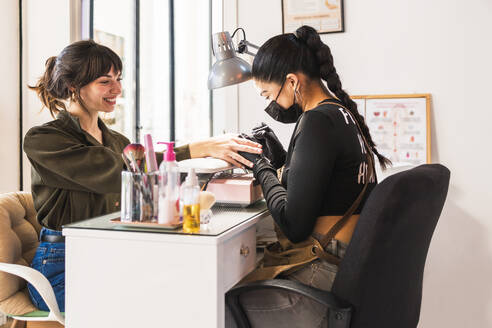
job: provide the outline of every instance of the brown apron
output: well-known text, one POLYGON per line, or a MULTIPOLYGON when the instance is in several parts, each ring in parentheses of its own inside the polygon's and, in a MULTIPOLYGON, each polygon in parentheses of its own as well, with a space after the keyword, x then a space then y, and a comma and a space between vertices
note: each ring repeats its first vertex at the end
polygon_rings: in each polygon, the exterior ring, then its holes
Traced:
MULTIPOLYGON (((367 151, 367 155, 368 169, 366 173, 364 187, 354 202, 346 212, 325 235, 313 232, 311 236, 303 242, 297 243, 290 242, 275 223, 275 230, 277 235, 278 241, 267 246, 264 252, 264 257, 257 268, 243 279, 240 283, 244 283, 275 278, 281 274, 288 275, 302 268, 307 264, 315 260, 320 259, 328 262, 332 264, 339 265, 341 259, 325 250, 327 246, 335 236, 345 225, 358 207, 363 198, 368 186, 369 182, 375 175, 374 166, 374 159, 372 150, 367 142, 357 121, 354 119, 367 151)), ((333 104, 344 108, 350 113, 348 109, 337 103, 332 103, 328 102, 325 104, 333 104)))

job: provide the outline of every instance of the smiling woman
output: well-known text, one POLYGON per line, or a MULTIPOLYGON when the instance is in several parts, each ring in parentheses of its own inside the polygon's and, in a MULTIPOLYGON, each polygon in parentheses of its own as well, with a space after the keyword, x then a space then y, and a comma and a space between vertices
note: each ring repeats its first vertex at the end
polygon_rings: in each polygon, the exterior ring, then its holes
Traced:
POLYGON ((116 103, 116 97, 121 94, 121 85, 120 80, 122 65, 120 58, 110 49, 89 40, 74 43, 67 47, 57 56, 50 57, 46 63, 46 71, 44 75, 38 82, 36 86, 30 86, 31 89, 36 91, 44 104, 50 111, 53 117, 62 110, 66 110, 74 116, 79 118, 81 127, 102 145, 102 131, 98 125, 98 112, 112 112, 116 103), (68 109, 65 102, 70 100, 68 109))
MULTIPOLYGON (((64 312, 64 295, 65 285, 64 270, 65 250, 61 227, 66 224, 118 211, 121 191, 121 172, 123 168, 122 151, 130 142, 125 136, 111 129, 98 117, 99 113, 110 113, 114 111, 118 96, 122 94, 121 81, 122 64, 119 57, 109 48, 90 40, 73 43, 64 48, 58 56, 49 58, 46 62, 46 71, 35 86, 29 87, 38 94, 43 104, 56 119, 39 126, 32 127, 26 134, 24 140, 24 150, 32 166, 32 181, 31 188, 38 221, 43 227, 40 234, 40 243, 31 266, 43 273, 48 279, 53 287, 61 311, 64 312)), ((237 154, 237 150, 260 153, 259 145, 252 141, 232 137, 212 138, 175 148, 177 161, 194 157, 212 156, 222 158, 238 165, 251 163, 237 154)), ((48 308, 36 290, 28 285, 31 299, 37 308, 47 312, 48 308)))
MULTIPOLYGON (((95 99, 93 99, 94 105, 98 105, 94 102, 100 101, 99 95, 105 103, 101 104, 110 106, 108 110, 113 110, 116 103, 116 97, 121 94, 121 73, 114 70, 114 67, 112 67, 109 73, 102 76, 96 80, 83 88, 92 88, 92 90, 88 92, 86 96, 90 98, 91 94, 96 95, 95 99)), ((105 108, 101 105, 101 109, 105 108)))
MULTIPOLYGON (((24 141, 24 150, 32 166, 32 191, 34 204, 39 220, 43 227, 40 236, 41 241, 32 264, 34 268, 44 273, 52 284, 60 309, 64 311, 64 245, 60 230, 62 225, 117 210, 120 188, 120 173, 123 168, 121 153, 124 147, 130 143, 126 137, 109 129, 98 117, 98 112, 113 112, 117 97, 121 94, 120 76, 122 68, 121 59, 109 48, 89 40, 76 42, 65 47, 59 55, 51 57, 46 61, 46 71, 35 86, 29 87, 38 94, 43 104, 56 119, 43 125, 34 127, 27 132, 24 141), (52 254, 58 254, 54 261, 52 254)), ((40 310, 47 310, 47 306, 34 288, 28 285, 32 301, 40 310)))
POLYGON ((122 68, 122 63, 119 57, 110 49, 89 40, 74 43, 63 49, 59 55, 50 57, 46 62, 46 70, 43 76, 35 86, 28 87, 37 92, 43 103, 50 111, 53 117, 61 110, 67 110, 65 100, 74 100, 73 103, 79 103, 83 106, 85 106, 81 96, 82 89, 96 82, 103 82, 109 79, 117 73, 119 78, 122 68))

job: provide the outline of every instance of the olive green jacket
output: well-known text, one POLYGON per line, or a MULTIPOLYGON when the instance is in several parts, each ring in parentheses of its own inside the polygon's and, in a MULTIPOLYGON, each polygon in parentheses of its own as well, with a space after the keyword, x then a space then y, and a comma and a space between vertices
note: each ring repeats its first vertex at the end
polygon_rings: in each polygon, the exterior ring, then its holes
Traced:
MULTIPOLYGON (((32 165, 31 176, 31 189, 38 220, 45 227, 56 230, 61 230, 62 225, 114 212, 119 210, 121 183, 121 171, 125 168, 121 155, 123 150, 130 142, 125 136, 108 128, 99 118, 98 124, 103 136, 103 144, 99 143, 95 138, 81 128, 78 118, 71 115, 66 111, 61 111, 54 120, 42 125, 31 128, 25 135, 23 149, 32 165)), ((190 158, 189 146, 176 147, 176 156, 177 160, 190 158)))

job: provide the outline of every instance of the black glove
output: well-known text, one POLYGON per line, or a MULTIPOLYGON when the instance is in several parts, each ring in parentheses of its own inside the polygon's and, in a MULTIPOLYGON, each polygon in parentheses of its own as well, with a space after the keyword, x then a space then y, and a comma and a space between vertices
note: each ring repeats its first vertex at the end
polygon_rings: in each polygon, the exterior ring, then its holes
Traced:
POLYGON ((237 137, 242 138, 252 141, 256 143, 260 143, 259 140, 254 137, 250 135, 244 134, 246 133, 242 133, 237 137))
POLYGON ((262 156, 261 154, 250 153, 248 152, 238 151, 239 156, 240 155, 249 161, 253 163, 254 166, 255 164, 262 156))
POLYGON ((277 176, 277 172, 270 162, 266 157, 263 156, 255 162, 253 168, 252 167, 254 177, 261 185, 265 179, 270 174, 263 174, 260 178, 260 173, 266 171, 271 171, 274 177, 276 178, 277 176))
POLYGON ((286 156, 286 152, 283 147, 281 143, 271 128, 266 124, 263 121, 260 125, 252 129, 253 138, 257 140, 258 143, 262 144, 263 148, 263 153, 270 161, 273 167, 277 169, 281 167, 285 164, 286 156))
POLYGON ((266 170, 270 170, 275 174, 273 175, 277 176, 277 172, 270 162, 269 159, 261 155, 238 151, 238 155, 239 154, 245 158, 253 163, 253 167, 248 169, 253 170, 253 174, 256 179, 258 179, 258 175, 263 171, 266 170))
MULTIPOLYGON (((238 154, 254 164, 261 156, 260 154, 250 153, 248 152, 238 151, 238 154)), ((257 139, 244 133, 239 134, 239 138, 243 138, 254 142, 256 143, 260 143, 257 139)))

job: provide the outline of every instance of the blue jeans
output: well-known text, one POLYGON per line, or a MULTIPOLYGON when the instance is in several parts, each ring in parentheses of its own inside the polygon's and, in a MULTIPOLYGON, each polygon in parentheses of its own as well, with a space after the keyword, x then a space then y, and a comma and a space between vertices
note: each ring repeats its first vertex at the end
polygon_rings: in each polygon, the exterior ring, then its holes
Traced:
MULTIPOLYGON (((40 272, 48 279, 54 291, 59 308, 61 312, 65 312, 65 243, 59 243, 41 242, 38 247, 32 262, 31 267, 40 272)), ((38 309, 44 311, 49 311, 48 307, 36 289, 30 284, 28 284, 28 288, 31 300, 38 309)), ((43 235, 61 235, 61 231, 51 230, 43 227, 40 233, 40 240, 43 235)))

